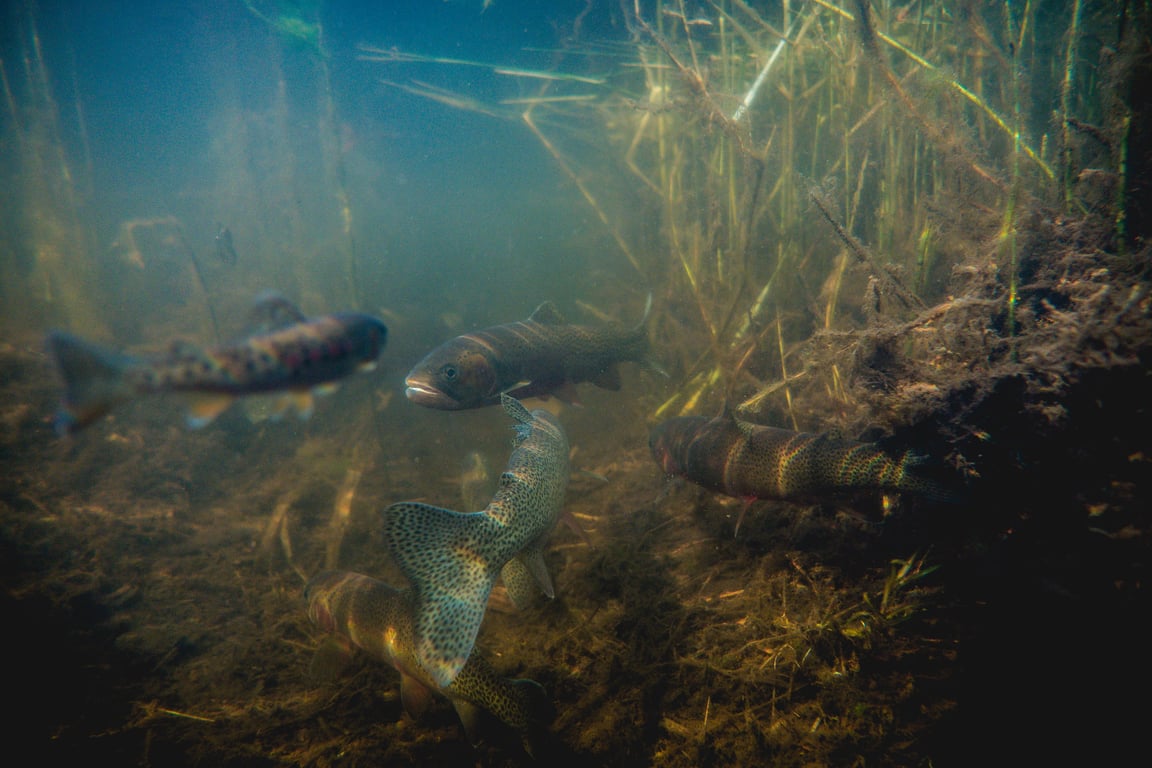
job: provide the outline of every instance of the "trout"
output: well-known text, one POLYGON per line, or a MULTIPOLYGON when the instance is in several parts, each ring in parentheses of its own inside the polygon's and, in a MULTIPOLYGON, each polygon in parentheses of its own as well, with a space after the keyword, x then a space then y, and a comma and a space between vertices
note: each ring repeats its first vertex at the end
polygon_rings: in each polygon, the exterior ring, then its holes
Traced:
POLYGON ((894 457, 875 444, 846 440, 832 434, 803 433, 745 422, 728 413, 718 417, 682 417, 666 420, 651 431, 649 443, 653 456, 665 474, 680 476, 710 490, 746 500, 769 499, 806 502, 863 491, 911 492, 934 501, 951 501, 954 497, 940 484, 917 471, 924 459, 909 451, 894 457))
POLYGON ((529 679, 507 679, 500 677, 482 657, 473 653, 453 681, 442 687, 426 673, 417 661, 414 646, 413 606, 409 592, 362 574, 343 571, 327 571, 314 576, 304 589, 309 617, 318 628, 329 634, 330 642, 322 645, 313 662, 313 674, 324 678, 347 658, 351 646, 391 665, 401 674, 401 701, 409 715, 418 719, 428 708, 434 691, 442 694, 453 704, 471 744, 479 743, 480 710, 486 711, 522 734, 547 725, 552 716, 552 708, 541 685, 529 679))
POLYGON ((391 554, 411 585, 415 624, 415 654, 422 668, 439 687, 449 686, 469 659, 491 591, 503 569, 513 603, 522 604, 525 588, 532 585, 551 599, 555 593, 543 559, 543 547, 560 517, 569 476, 569 452, 567 438, 558 420, 544 409, 529 411, 518 401, 504 394, 502 400, 505 411, 515 422, 515 446, 492 499, 483 510, 465 513, 412 501, 395 503, 384 511, 384 536, 391 554))
POLYGON ((54 424, 60 435, 72 434, 104 416, 117 405, 143 395, 172 392, 189 397, 188 426, 195 428, 208 424, 240 397, 271 393, 280 396, 279 413, 293 406, 304 419, 313 411, 313 392, 325 392, 353 372, 373 369, 387 339, 387 327, 375 317, 357 313, 332 314, 308 319, 287 298, 267 293, 258 299, 251 314, 261 330, 237 342, 205 349, 186 342, 174 342, 166 354, 151 359, 125 355, 60 331, 48 334, 47 345, 66 387, 54 424))
POLYGON ((567 402, 575 402, 575 383, 588 382, 609 390, 620 390, 621 382, 618 364, 625 361, 636 362, 657 371, 660 367, 649 358, 649 345, 646 324, 652 306, 649 295, 642 321, 631 329, 615 326, 593 327, 567 324, 552 302, 544 302, 526 319, 458 336, 437 347, 411 369, 406 378, 406 397, 418 405, 441 410, 464 410, 498 404, 503 393, 519 399, 553 395, 567 402))

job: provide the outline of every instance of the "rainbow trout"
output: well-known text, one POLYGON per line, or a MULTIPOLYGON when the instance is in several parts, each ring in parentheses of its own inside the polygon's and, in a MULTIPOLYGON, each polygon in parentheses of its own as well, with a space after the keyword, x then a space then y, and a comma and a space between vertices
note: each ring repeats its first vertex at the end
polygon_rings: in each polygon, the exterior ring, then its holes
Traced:
POLYGON ((447 697, 455 708, 471 744, 479 743, 479 710, 486 711, 515 730, 526 733, 535 727, 546 726, 552 715, 552 708, 542 687, 530 679, 502 679, 482 657, 472 654, 452 682, 444 687, 431 678, 417 661, 414 644, 413 608, 410 593, 368 576, 347 571, 330 571, 318 574, 309 581, 304 591, 309 617, 318 628, 330 635, 333 642, 322 645, 313 663, 313 673, 322 678, 341 666, 352 646, 393 666, 401 675, 401 698, 405 709, 412 717, 419 717, 428 709, 434 690, 447 697))
POLYGON ((651 306, 649 295, 643 319, 631 329, 616 326, 594 327, 567 324, 552 302, 542 303, 528 319, 492 327, 456 337, 434 349, 411 370, 406 378, 406 397, 417 405, 444 410, 463 410, 497 404, 504 393, 519 399, 552 395, 568 402, 575 401, 575 383, 590 382, 605 389, 618 390, 622 386, 617 363, 627 361, 636 362, 657 371, 659 367, 649 359, 646 325, 651 306))
POLYGON ((275 393, 282 396, 281 412, 292 406, 305 418, 313 411, 313 391, 324 391, 355 371, 372 369, 387 340, 387 327, 375 317, 354 313, 333 314, 308 319, 287 299, 275 294, 265 294, 254 304, 253 319, 262 329, 238 342, 205 349, 186 342, 174 342, 166 354, 148 359, 125 355, 62 332, 50 332, 47 343, 66 388, 55 423, 58 434, 73 434, 106 414, 117 405, 143 395, 171 392, 187 395, 191 403, 187 419, 190 427, 205 426, 241 396, 275 393))
POLYGON ((481 511, 464 513, 413 501, 393 504, 384 513, 384 536, 390 551, 412 587, 415 624, 415 652, 420 665, 440 688, 452 684, 470 656, 490 593, 500 572, 512 563, 506 583, 514 602, 521 603, 524 594, 512 594, 532 582, 549 598, 555 594, 543 558, 543 546, 559 518, 569 477, 568 441, 556 417, 541 409, 530 412, 518 401, 504 394, 501 399, 505 410, 515 421, 515 446, 491 502, 481 511))
POLYGON ((862 491, 911 492, 939 502, 953 498, 939 483, 916 472, 923 460, 909 451, 896 458, 875 444, 846 440, 831 434, 804 433, 743 422, 730 413, 719 417, 679 417, 662 422, 651 431, 649 443, 654 458, 666 474, 681 476, 710 490, 738 498, 807 501, 862 491))

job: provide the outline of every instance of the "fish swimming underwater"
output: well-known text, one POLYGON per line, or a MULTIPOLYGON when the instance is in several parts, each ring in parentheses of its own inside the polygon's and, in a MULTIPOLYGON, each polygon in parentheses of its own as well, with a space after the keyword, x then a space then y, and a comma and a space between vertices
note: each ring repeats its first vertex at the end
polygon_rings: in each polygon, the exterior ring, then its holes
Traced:
POLYGON ((575 383, 589 382, 606 389, 617 390, 622 386, 617 364, 627 361, 636 362, 656 370, 660 368, 648 356, 649 346, 646 325, 651 306, 649 295, 643 319, 631 329, 616 326, 594 327, 567 324, 552 302, 544 302, 526 319, 458 336, 434 349, 413 367, 406 378, 406 397, 417 405, 444 410, 463 410, 497 404, 503 392, 520 399, 553 395, 570 402, 575 400, 575 383))
POLYGON ((518 400, 502 395, 504 410, 515 420, 516 444, 493 498, 482 511, 464 513, 417 502, 402 502, 391 505, 384 513, 384 536, 390 551, 412 588, 415 623, 416 654, 421 666, 440 688, 450 685, 469 659, 494 582, 502 572, 514 603, 523 603, 532 584, 550 598, 555 593, 543 559, 543 547, 560 516, 569 477, 568 439, 556 418, 542 408, 529 412, 518 400))
POLYGON ((222 262, 229 265, 235 265, 238 260, 237 254, 234 246, 232 233, 228 227, 217 222, 217 232, 214 239, 215 251, 217 258, 222 262))
POLYGON ((943 485, 917 471, 924 459, 908 451, 897 457, 883 451, 877 444, 842 439, 832 434, 803 433, 745 422, 728 413, 718 417, 680 417, 667 420, 652 429, 649 444, 654 458, 666 474, 683 477, 710 490, 747 500, 760 499, 806 501, 865 491, 912 492, 933 501, 953 501, 953 495, 943 485))
POLYGON ((67 388, 54 424, 59 435, 72 434, 99 419, 117 405, 142 395, 171 392, 188 395, 191 401, 187 422, 194 428, 208 424, 240 396, 275 393, 283 396, 281 411, 291 405, 305 418, 312 412, 312 392, 331 388, 337 381, 358 370, 371 370, 387 341, 387 329, 381 321, 369 315, 354 313, 331 314, 308 319, 288 300, 272 293, 260 297, 253 310, 253 320, 262 324, 262 330, 235 343, 204 349, 186 342, 175 342, 165 355, 149 359, 125 355, 62 332, 51 332, 46 343, 67 388))
POLYGON ((350 645, 392 665, 401 675, 401 697, 405 710, 413 717, 419 717, 426 711, 435 690, 451 700, 471 743, 479 743, 480 709, 525 735, 551 721, 554 710, 542 687, 530 679, 502 679, 479 654, 472 654, 452 682, 445 687, 433 680, 417 661, 414 646, 413 608, 410 593, 368 576, 347 571, 327 571, 314 576, 307 584, 304 591, 309 617, 318 628, 330 634, 330 642, 322 646, 313 662, 313 672, 322 677, 346 660, 350 645))

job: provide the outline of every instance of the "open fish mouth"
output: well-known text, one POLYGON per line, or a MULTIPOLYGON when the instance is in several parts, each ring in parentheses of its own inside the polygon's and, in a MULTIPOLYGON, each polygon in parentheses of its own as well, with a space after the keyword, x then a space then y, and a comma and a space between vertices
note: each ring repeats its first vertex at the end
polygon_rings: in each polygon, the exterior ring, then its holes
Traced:
POLYGON ((414 380, 407 380, 405 392, 407 399, 418 405, 443 409, 452 409, 458 407, 457 401, 440 390, 414 380))

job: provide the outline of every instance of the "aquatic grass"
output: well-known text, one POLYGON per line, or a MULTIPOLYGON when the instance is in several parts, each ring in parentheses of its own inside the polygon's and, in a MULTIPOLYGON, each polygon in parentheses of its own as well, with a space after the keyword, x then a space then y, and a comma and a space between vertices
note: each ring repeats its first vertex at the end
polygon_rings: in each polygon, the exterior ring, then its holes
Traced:
MULTIPOLYGON (((804 368, 785 361, 815 332, 836 333, 865 324, 877 329, 923 327, 916 320, 942 301, 940 278, 960 252, 986 253, 981 233, 998 226, 997 250, 1010 314, 1018 301, 1016 232, 1024 207, 1071 193, 1070 161, 1049 162, 1049 144, 1070 145, 1068 135, 1054 143, 1030 120, 1033 93, 1050 73, 1036 39, 1037 4, 978 3, 958 13, 941 3, 786 2, 769 11, 738 0, 710 2, 707 19, 691 14, 682 0, 633 1, 628 7, 629 43, 558 50, 556 70, 525 103, 519 118, 573 184, 613 241, 627 269, 658 289, 653 324, 677 329, 680 390, 653 403, 650 418, 714 408, 721 400, 777 408, 799 423, 788 385, 804 368), (565 76, 574 61, 597 62, 592 83, 565 76), (958 238, 950 222, 960 215, 976 223, 958 238), (651 227, 638 226, 637 215, 657 220, 655 245, 651 227)), ((1073 65, 1082 35, 1083 0, 1079 0, 1052 87, 1061 93, 1061 125, 1072 125, 1082 100, 1076 86, 1087 75, 1073 65)), ((851 400, 848 365, 824 366, 804 381, 842 404, 851 400)), ((451 106, 505 117, 513 101, 482 105, 408 83, 399 85, 451 106)), ((510 70, 496 63, 419 57, 390 51, 376 53, 382 63, 409 60, 510 70)))

